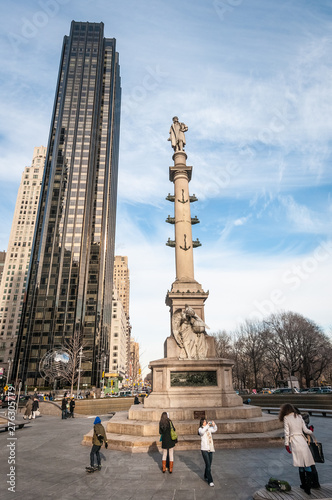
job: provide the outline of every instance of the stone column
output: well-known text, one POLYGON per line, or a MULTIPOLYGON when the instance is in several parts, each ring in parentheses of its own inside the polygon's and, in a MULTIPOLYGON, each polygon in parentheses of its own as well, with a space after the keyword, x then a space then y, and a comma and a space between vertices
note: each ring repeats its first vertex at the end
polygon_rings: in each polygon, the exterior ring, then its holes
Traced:
POLYGON ((181 281, 194 281, 194 270, 193 255, 192 232, 191 215, 189 193, 189 182, 191 175, 191 166, 187 170, 186 163, 187 155, 181 151, 175 153, 173 157, 174 161, 174 170, 173 175, 174 191, 175 201, 174 199, 175 223, 175 242, 176 280, 181 281))

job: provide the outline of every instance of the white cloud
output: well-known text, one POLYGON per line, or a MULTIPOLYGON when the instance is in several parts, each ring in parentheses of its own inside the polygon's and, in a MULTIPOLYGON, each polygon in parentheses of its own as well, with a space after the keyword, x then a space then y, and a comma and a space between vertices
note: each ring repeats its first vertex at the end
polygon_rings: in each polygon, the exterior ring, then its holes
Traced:
POLYGON ((324 219, 321 214, 316 214, 306 206, 298 204, 291 195, 284 196, 280 195, 278 198, 281 204, 286 210, 286 216, 292 227, 292 231, 307 233, 315 233, 319 234, 328 232, 330 227, 330 222, 325 220, 324 219))

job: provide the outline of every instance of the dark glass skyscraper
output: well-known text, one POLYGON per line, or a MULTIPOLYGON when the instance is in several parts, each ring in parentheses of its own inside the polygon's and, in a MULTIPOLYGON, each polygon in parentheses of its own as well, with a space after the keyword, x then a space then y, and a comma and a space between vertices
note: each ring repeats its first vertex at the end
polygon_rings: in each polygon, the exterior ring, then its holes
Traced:
POLYGON ((39 361, 49 350, 63 346, 65 341, 79 332, 85 344, 83 363, 83 383, 99 384, 101 368, 101 354, 108 351, 108 340, 110 332, 116 209, 121 92, 118 54, 115 50, 115 39, 104 38, 104 24, 72 21, 70 35, 64 38, 41 195, 27 288, 15 358, 13 373, 27 385, 45 385, 39 373, 39 361))

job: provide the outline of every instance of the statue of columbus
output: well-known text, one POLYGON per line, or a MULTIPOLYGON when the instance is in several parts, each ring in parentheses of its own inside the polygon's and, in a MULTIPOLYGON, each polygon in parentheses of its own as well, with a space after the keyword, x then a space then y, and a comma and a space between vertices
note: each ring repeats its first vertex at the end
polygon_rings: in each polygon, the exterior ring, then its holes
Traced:
POLYGON ((169 135, 171 136, 167 139, 170 141, 173 148, 175 152, 180 151, 184 151, 184 147, 186 144, 184 131, 185 133, 188 129, 188 127, 183 123, 179 122, 178 117, 176 116, 174 117, 173 118, 173 123, 170 128, 169 135))

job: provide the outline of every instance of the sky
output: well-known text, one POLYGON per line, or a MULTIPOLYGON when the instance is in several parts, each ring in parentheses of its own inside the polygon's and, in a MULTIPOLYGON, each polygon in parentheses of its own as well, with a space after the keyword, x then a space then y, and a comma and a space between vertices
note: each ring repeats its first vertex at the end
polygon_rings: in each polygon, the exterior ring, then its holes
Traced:
POLYGON ((187 125, 186 142, 187 164, 194 167, 189 191, 199 199, 191 207, 193 216, 197 215, 201 222, 193 227, 193 239, 199 238, 203 245, 194 251, 195 278, 209 294, 205 307, 205 319, 211 333, 223 330, 234 332, 245 319, 259 319, 282 310, 297 312, 317 323, 327 334, 331 333, 332 236, 331 231, 332 199, 331 159, 332 133, 332 6, 329 0, 144 0, 17 0, 8 2, 2 7, 0 58, 0 249, 6 251, 19 184, 24 167, 30 165, 34 146, 47 145, 63 37, 69 34, 71 21, 105 22, 105 37, 115 38, 120 59, 122 99, 116 241, 116 255, 128 255, 131 281, 130 314, 133 336, 139 343, 143 373, 147 373, 149 362, 164 357, 163 345, 170 332, 170 318, 165 296, 175 278, 175 251, 165 245, 168 238, 174 239, 174 226, 165 223, 166 216, 173 215, 174 205, 164 198, 174 190, 169 178, 173 151, 167 139, 174 114, 187 125))

